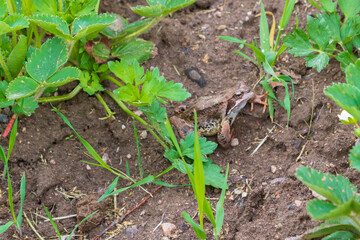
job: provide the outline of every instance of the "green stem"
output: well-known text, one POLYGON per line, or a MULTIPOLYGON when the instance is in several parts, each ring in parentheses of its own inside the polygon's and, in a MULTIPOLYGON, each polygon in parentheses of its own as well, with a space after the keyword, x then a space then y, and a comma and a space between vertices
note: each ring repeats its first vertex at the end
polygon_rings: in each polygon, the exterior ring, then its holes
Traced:
POLYGON ((167 150, 169 149, 168 147, 161 139, 153 130, 149 124, 140 117, 138 116, 133 112, 129 109, 127 107, 123 102, 116 97, 116 95, 111 92, 107 91, 105 91, 122 109, 122 110, 145 126, 149 132, 153 135, 160 144, 167 150))
POLYGON ((35 94, 34 97, 35 101, 40 98, 40 97, 43 93, 45 89, 45 87, 40 88, 35 94))
POLYGON ((74 88, 71 92, 65 95, 58 96, 54 97, 47 97, 39 98, 38 97, 37 102, 57 102, 69 100, 76 96, 80 91, 82 88, 79 84, 78 86, 74 88))
POLYGON ((107 79, 108 80, 109 80, 115 84, 120 87, 123 87, 123 85, 113 77, 109 75, 104 75, 106 76, 102 76, 100 77, 100 81, 107 79))
POLYGON ((3 69, 7 78, 8 79, 6 79, 8 83, 12 81, 13 79, 10 72, 9 71, 9 70, 4 60, 1 50, 0 51, 0 62, 1 66, 3 69))
POLYGON ((35 40, 36 48, 40 48, 41 46, 41 37, 40 39, 39 34, 36 24, 34 27, 34 32, 35 40))
POLYGON ((119 39, 109 45, 112 47, 115 46, 123 42, 140 34, 149 29, 156 24, 161 20, 162 16, 154 18, 152 21, 151 21, 145 26, 137 31, 124 37, 124 38, 119 39))
POLYGON ((8 10, 9 8, 9 13, 12 14, 16 13, 16 9, 14 0, 7 0, 8 10))
POLYGON ((63 4, 62 0, 60 0, 58 1, 59 5, 59 12, 63 12, 63 4))
POLYGON ((109 117, 115 118, 113 117, 114 113, 115 112, 112 112, 104 100, 99 93, 95 93, 95 95, 98 100, 103 106, 105 109, 107 113, 107 116, 104 118, 102 119, 111 118, 109 117))

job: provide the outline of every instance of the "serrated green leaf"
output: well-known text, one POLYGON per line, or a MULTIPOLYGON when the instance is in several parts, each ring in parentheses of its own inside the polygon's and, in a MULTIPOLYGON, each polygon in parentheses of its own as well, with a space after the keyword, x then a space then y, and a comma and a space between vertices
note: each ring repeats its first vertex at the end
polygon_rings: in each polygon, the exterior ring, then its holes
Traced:
POLYGON ((307 167, 302 166, 296 170, 296 177, 311 189, 326 198, 330 201, 335 204, 340 204, 344 203, 348 201, 355 196, 357 192, 357 188, 353 185, 352 185, 348 179, 341 176, 342 175, 335 176, 330 174, 326 174, 307 167))
POLYGON ((95 44, 92 50, 93 56, 102 60, 107 60, 109 56, 110 52, 110 51, 106 45, 104 43, 100 42, 100 43, 95 44))
POLYGON ((40 82, 43 82, 56 72, 58 68, 67 62, 68 56, 67 50, 66 46, 65 41, 58 37, 55 37, 49 40, 48 40, 42 45, 40 49, 36 49, 27 62, 25 66, 27 71, 31 77, 40 82))
POLYGON ((56 15, 57 11, 57 0, 33 0, 33 2, 37 10, 43 13, 49 13, 53 15, 56 15))
POLYGON ((328 235, 338 231, 350 231, 360 236, 360 232, 357 228, 357 223, 356 223, 349 217, 339 217, 337 218, 331 219, 322 224, 318 227, 317 227, 310 231, 310 233, 306 234, 306 239, 311 239, 328 235))
POLYGON ((341 67, 343 70, 347 68, 349 64, 353 63, 353 60, 357 58, 351 53, 347 51, 343 51, 345 52, 341 52, 337 55, 334 57, 341 63, 341 67))
POLYGON ((212 186, 216 188, 224 189, 228 188, 228 186, 226 182, 226 178, 221 174, 222 170, 218 165, 215 164, 214 165, 210 159, 208 162, 204 163, 203 167, 204 167, 205 184, 208 185, 212 186))
POLYGON ((350 232, 343 231, 340 231, 333 233, 321 239, 324 240, 354 240, 358 239, 356 235, 350 232))
POLYGON ((337 1, 333 2, 332 0, 319 0, 320 4, 321 2, 322 7, 326 12, 330 12, 331 13, 336 11, 337 3, 337 1))
POLYGON ((23 66, 23 63, 25 60, 26 55, 27 51, 27 38, 23 35, 21 35, 16 46, 14 48, 7 59, 7 60, 6 64, 10 72, 13 77, 17 77, 23 66))
POLYGON ((34 110, 39 107, 38 103, 31 97, 27 97, 19 100, 18 101, 17 105, 15 105, 12 109, 13 113, 18 115, 19 114, 21 113, 27 116, 29 116, 36 111, 34 110))
POLYGON ((147 6, 142 6, 132 7, 131 10, 137 14, 142 16, 151 18, 158 17, 162 15, 166 8, 164 5, 160 4, 155 4, 157 5, 147 6))
POLYGON ((336 209, 336 206, 329 202, 324 200, 314 199, 316 200, 309 201, 307 204, 307 210, 310 216, 315 220, 319 220, 319 217, 323 217, 322 216, 327 214, 334 209, 336 209))
POLYGON ((356 61, 355 64, 349 64, 345 71, 346 75, 346 79, 347 83, 351 84, 360 89, 360 59, 356 61))
POLYGON ((56 87, 61 86, 78 78, 80 74, 80 70, 74 67, 67 67, 65 68, 64 68, 54 74, 49 78, 46 81, 46 85, 49 87, 56 87))
MULTIPOLYGON (((186 7, 196 2, 196 0, 184 0, 170 1, 166 0, 166 9, 163 14, 165 14, 165 15, 178 10, 186 7)), ((160 0, 155 0, 155 2, 158 1, 160 0)))
MULTIPOLYGON (((189 157, 190 159, 194 159, 194 132, 190 132, 185 138, 180 140, 180 144, 181 150, 183 155, 189 157)), ((208 140, 204 137, 200 137, 202 138, 199 138, 200 150, 203 155, 211 154, 217 148, 217 144, 215 142, 207 141, 208 140)))
POLYGON ((113 23, 113 24, 106 27, 104 29, 101 33, 111 39, 120 39, 135 32, 144 27, 153 19, 149 18, 144 19, 128 24, 128 23, 127 19, 125 19, 117 15, 112 14, 118 19, 113 23))
POLYGON ((359 88, 355 87, 354 85, 348 84, 332 84, 334 85, 328 87, 324 93, 327 96, 334 100, 341 108, 345 110, 349 113, 359 122, 360 122, 360 92, 359 88))
POLYGON ((3 19, 8 13, 8 9, 7 5, 5 1, 1 1, 0 4, 0 20, 4 20, 3 19))
POLYGON ((360 171, 360 145, 356 145, 351 150, 350 149, 349 160, 351 167, 356 169, 356 170, 360 171))
POLYGON ((135 61, 132 65, 127 63, 126 61, 118 61, 114 62, 109 62, 108 65, 110 70, 119 78, 126 84, 134 84, 137 86, 143 82, 142 78, 144 74, 144 68, 140 67, 139 63, 135 61))
POLYGON ((166 112, 166 108, 164 107, 160 107, 160 105, 158 101, 154 101, 154 103, 148 106, 143 106, 139 107, 139 110, 142 111, 151 122, 158 122, 160 123, 165 122, 166 112))
POLYGON ((111 55, 120 59, 128 62, 129 63, 133 62, 135 60, 141 63, 145 61, 153 56, 153 52, 155 49, 153 43, 142 39, 132 39, 130 40, 122 43, 115 47, 111 49, 111 55))
POLYGON ((10 106, 12 106, 14 104, 14 100, 8 100, 6 97, 6 91, 8 87, 8 85, 7 81, 3 80, 4 81, 0 81, 0 108, 4 108, 10 106))
POLYGON ((140 95, 139 89, 137 87, 130 84, 128 84, 124 86, 119 88, 116 90, 114 90, 114 94, 122 101, 129 103, 135 106, 149 105, 148 104, 148 102, 143 102, 139 101, 140 95))
POLYGON ((79 16, 88 14, 92 12, 95 8, 98 2, 98 0, 88 0, 84 1, 74 1, 70 3, 70 6, 71 14, 77 17, 79 16))
POLYGON ((360 2, 355 0, 338 0, 339 6, 341 10, 344 14, 347 19, 358 14, 360 11, 360 2))
POLYGON ((25 16, 21 14, 12 14, 7 17, 2 21, 0 21, 0 35, 3 34, 20 30, 29 26, 29 22, 25 16))
POLYGON ((33 95, 40 86, 38 82, 31 78, 23 76, 22 76, 15 79, 9 84, 6 94, 8 100, 10 100, 22 98, 33 95))
POLYGON ((98 78, 96 73, 95 73, 91 75, 86 71, 82 71, 79 78, 80 82, 80 86, 82 87, 84 91, 90 95, 92 95, 99 91, 103 91, 104 90, 102 86, 99 82, 99 78, 98 78))
POLYGON ((321 50, 325 50, 328 45, 329 45, 331 39, 326 26, 327 24, 319 19, 315 18, 310 17, 312 16, 307 16, 307 22, 308 22, 306 26, 307 27, 307 31, 311 39, 318 45, 321 50))
POLYGON ((78 40, 82 38, 83 37, 96 32, 100 32, 102 30, 107 26, 111 25, 116 19, 116 18, 108 14, 101 14, 91 13, 89 14, 80 16, 76 18, 75 19, 72 24, 72 28, 71 33, 73 37, 74 40, 78 40))
POLYGON ((286 35, 283 39, 285 45, 290 48, 288 51, 290 53, 295 55, 293 56, 306 56, 312 53, 314 50, 311 44, 310 43, 309 37, 306 32, 300 29, 294 29, 293 33, 289 34, 286 35))
POLYGON ((46 13, 41 13, 39 14, 34 14, 34 15, 30 17, 30 21, 47 31, 55 35, 67 40, 71 39, 68 23, 58 16, 56 16, 46 13))
POLYGON ((326 67, 329 62, 329 56, 325 53, 319 53, 321 54, 310 55, 305 58, 306 62, 307 60, 306 66, 316 68, 319 73, 324 67, 326 67))
MULTIPOLYGON (((341 41, 341 32, 340 28, 341 26, 340 21, 340 17, 338 13, 333 13, 331 14, 318 14, 317 16, 321 25, 324 25, 326 29, 329 34, 330 39, 334 41, 339 42, 341 41)), ((335 9, 336 7, 336 2, 335 4, 335 9)))
MULTIPOLYGON (((356 15, 358 16, 353 16, 348 19, 347 20, 343 25, 341 28, 341 37, 343 44, 347 44, 350 43, 353 38, 357 35, 360 34, 360 16, 356 15)), ((349 44, 348 51, 350 51, 352 50, 352 46, 353 45, 349 44)))

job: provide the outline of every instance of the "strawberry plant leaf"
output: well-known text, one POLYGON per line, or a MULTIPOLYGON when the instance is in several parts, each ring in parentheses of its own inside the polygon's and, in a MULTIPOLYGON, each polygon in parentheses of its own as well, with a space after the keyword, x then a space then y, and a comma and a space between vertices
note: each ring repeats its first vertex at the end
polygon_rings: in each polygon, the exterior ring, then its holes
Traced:
POLYGON ((319 217, 321 217, 327 214, 333 210, 336 209, 336 206, 329 202, 324 200, 314 199, 316 200, 309 201, 307 204, 307 210, 309 214, 311 217, 312 218, 316 220, 319 220, 319 217))
POLYGON ((360 121, 360 112, 359 108, 360 104, 360 89, 353 85, 349 84, 343 84, 339 83, 341 84, 334 84, 326 89, 324 93, 327 96, 334 100, 341 108, 345 110, 349 113, 358 121, 360 121))
POLYGON ((70 8, 71 14, 77 17, 79 16, 88 14, 92 12, 95 8, 98 2, 98 0, 89 0, 85 1, 74 1, 70 2, 70 8))
POLYGON ((111 55, 120 59, 128 62, 129 63, 133 62, 135 60, 141 63, 144 62, 153 56, 153 53, 155 49, 153 43, 142 39, 132 39, 130 40, 122 43, 115 47, 111 49, 111 55))
POLYGON ((329 62, 329 56, 325 53, 319 53, 321 54, 311 55, 308 56, 304 59, 308 62, 305 64, 309 67, 316 68, 319 73, 329 62))
POLYGON ((105 27, 110 25, 116 20, 115 17, 114 17, 109 14, 101 14, 91 13, 89 14, 80 16, 74 19, 72 26, 71 34, 72 34, 74 40, 78 40, 85 36, 86 36, 95 32, 99 32, 105 28, 105 27))
MULTIPOLYGON (((167 0, 163 1, 163 3, 164 5, 166 1, 166 9, 163 14, 165 14, 165 15, 178 10, 186 7, 196 2, 196 0, 182 0, 172 1, 167 0)), ((157 0, 148 0, 148 2, 152 1, 153 2, 160 2, 157 0)))
MULTIPOLYGON (((191 159, 194 159, 194 132, 190 132, 185 138, 180 140, 181 150, 183 155, 186 156, 191 159)), ((199 137, 200 150, 202 154, 203 155, 211 154, 217 147, 217 143, 211 141, 207 141, 207 139, 203 137, 201 137, 200 139, 199 137)), ((205 158, 203 162, 207 162, 209 160, 206 160, 205 156, 202 156, 205 158)))
POLYGON ((23 62, 25 61, 25 59, 27 51, 27 39, 24 35, 20 35, 17 45, 14 48, 7 59, 6 65, 7 65, 12 76, 15 77, 18 75, 21 70, 23 66, 23 62))
POLYGON ((116 90, 114 90, 114 94, 120 99, 125 102, 129 103, 135 106, 140 106, 147 105, 150 103, 146 102, 142 102, 138 99, 140 99, 140 94, 139 90, 136 86, 129 84, 119 88, 116 90))
POLYGON ((360 145, 357 145, 353 147, 350 151, 349 160, 351 167, 356 169, 356 170, 360 171, 360 145))
POLYGON ((335 12, 336 10, 337 5, 337 1, 333 2, 331 1, 333 0, 320 0, 320 2, 322 6, 326 12, 335 12))
POLYGON ((34 15, 30 17, 30 21, 47 31, 66 40, 72 39, 71 38, 68 25, 65 20, 64 20, 58 16, 53 15, 46 13, 41 13, 37 14, 34 14, 34 15))
POLYGON ((33 2, 37 10, 43 13, 49 13, 53 15, 56 15, 57 11, 57 0, 33 0, 33 2))
MULTIPOLYGON (((360 32, 360 17, 358 16, 353 16, 346 21, 341 28, 341 37, 343 44, 347 44, 348 43, 352 40, 354 36, 358 35, 360 32)), ((352 45, 351 48, 347 51, 351 51, 352 49, 352 45)))
POLYGON ((80 70, 74 67, 68 67, 64 68, 54 74, 49 78, 46 81, 47 84, 46 85, 50 87, 56 87, 61 86, 78 78, 80 74, 80 70))
POLYGON ((226 178, 221 174, 222 168, 215 164, 213 164, 211 159, 209 159, 209 161, 204 163, 203 165, 204 169, 205 184, 208 185, 218 188, 224 189, 228 188, 227 181, 226 183, 226 178))
POLYGON ((82 87, 84 91, 90 95, 92 95, 99 91, 103 91, 104 90, 102 86, 99 82, 99 79, 97 74, 93 72, 91 76, 87 71, 82 71, 79 78, 80 82, 80 86, 82 87))
POLYGON ((0 21, 0 35, 3 34, 20 30, 29 26, 29 22, 25 16, 20 14, 12 14, 7 17, 2 21, 0 21))
MULTIPOLYGON (((331 14, 318 14, 317 17, 319 20, 319 22, 323 23, 328 33, 328 35, 333 41, 340 42, 341 40, 341 32, 340 28, 341 24, 340 21, 340 17, 338 13, 333 13, 331 14)), ((336 8, 336 4, 335 2, 335 6, 336 8)))
POLYGON ((29 59, 25 65, 27 71, 31 77, 40 82, 44 82, 48 78, 56 72, 59 67, 66 63, 68 56, 65 41, 58 37, 56 37, 46 41, 43 45, 42 45, 40 49, 36 49, 29 59))
POLYGON ((6 97, 6 91, 8 87, 8 83, 5 81, 0 81, 0 108, 6 108, 4 107, 12 106, 14 104, 14 100, 8 100, 6 97))
POLYGON ((310 231, 310 233, 306 235, 306 239, 311 239, 328 235, 338 231, 347 231, 345 230, 352 232, 358 236, 360 236, 360 232, 357 228, 357 223, 349 217, 347 216, 341 216, 343 217, 338 217, 327 221, 319 226, 310 231))
POLYGON ((347 19, 358 14, 360 11, 360 3, 359 1, 349 0, 338 0, 339 6, 341 10, 344 14, 347 19))
POLYGON ((356 87, 360 88, 360 59, 356 61, 355 64, 349 64, 345 71, 346 75, 346 79, 347 83, 354 85, 356 87))
POLYGON ((340 240, 338 239, 345 240, 354 240, 358 239, 356 235, 350 232, 340 231, 333 233, 321 239, 324 240, 340 240))
POLYGON ((137 31, 146 26, 151 20, 151 18, 142 19, 132 23, 128 24, 128 23, 127 19, 125 19, 115 14, 112 15, 117 18, 116 19, 116 20, 112 25, 105 27, 102 33, 106 36, 111 39, 120 39, 137 31))
POLYGON ((15 105, 12 109, 13 113, 18 115, 19 114, 21 113, 27 116, 29 116, 36 111, 34 110, 39 107, 38 103, 31 97, 27 97, 19 100, 18 101, 17 105, 15 105))
POLYGON ((312 46, 309 41, 309 37, 306 32, 300 29, 294 29, 293 33, 287 34, 283 39, 285 45, 290 48, 288 51, 290 53, 295 55, 293 56, 306 56, 310 54, 315 50, 312 46))
POLYGON ((99 59, 102 60, 107 60, 109 56, 110 52, 110 50, 104 43, 100 42, 100 43, 94 45, 92 52, 94 57, 99 59))
POLYGON ((158 101, 154 101, 154 103, 148 106, 143 106, 139 107, 139 110, 142 111, 151 122, 156 122, 161 123, 165 122, 166 112, 166 108, 164 107, 160 107, 160 105, 158 101))
MULTIPOLYGON (((307 17, 307 22, 308 22, 306 26, 307 27, 307 31, 310 37, 319 47, 322 50, 326 49, 326 48, 329 44, 330 40, 330 36, 327 30, 326 23, 327 22, 322 21, 321 22, 319 18, 313 18, 310 16, 307 17)), ((319 16, 319 15, 320 14, 316 15, 319 16)))
POLYGON ((159 4, 148 6, 141 6, 133 7, 131 8, 133 12, 144 17, 155 18, 153 17, 158 17, 162 15, 166 8, 165 6, 159 3, 159 4))
POLYGON ((138 62, 134 61, 132 65, 129 64, 125 61, 117 61, 115 62, 109 62, 108 65, 110 70, 119 78, 126 84, 134 84, 137 86, 143 83, 142 76, 143 78, 144 72, 144 68, 140 66, 138 62))
POLYGON ((345 52, 341 52, 337 55, 335 56, 336 60, 337 60, 341 63, 341 67, 343 70, 347 68, 349 64, 353 63, 356 58, 353 54, 347 51, 345 52))
POLYGON ((330 174, 326 174, 307 167, 302 166, 296 170, 296 177, 311 189, 326 198, 330 201, 335 204, 340 204, 344 203, 348 201, 355 196, 357 192, 357 188, 353 185, 352 185, 348 179, 341 176, 342 175, 335 176, 330 174))
POLYGON ((6 92, 7 99, 10 100, 22 98, 27 97, 33 95, 40 86, 38 82, 31 78, 23 76, 19 76, 21 77, 18 77, 12 81, 10 83, 6 92))

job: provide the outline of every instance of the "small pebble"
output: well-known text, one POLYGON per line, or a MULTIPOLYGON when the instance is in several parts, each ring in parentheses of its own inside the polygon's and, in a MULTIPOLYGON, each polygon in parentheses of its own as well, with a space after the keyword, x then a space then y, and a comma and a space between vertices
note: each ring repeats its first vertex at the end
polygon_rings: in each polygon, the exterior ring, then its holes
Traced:
POLYGON ((246 198, 248 194, 247 192, 242 192, 242 198, 246 198))
POLYGON ((124 130, 126 127, 127 126, 123 125, 120 127, 124 130))
POLYGON ((293 204, 291 204, 288 206, 288 210, 294 210, 295 209, 295 205, 293 204))
POLYGON ((247 14, 249 16, 253 15, 252 14, 252 11, 248 11, 247 14))
POLYGON ((169 236, 177 229, 176 225, 175 225, 171 223, 163 223, 161 224, 163 231, 163 232, 165 236, 169 236))
POLYGON ((222 13, 219 11, 217 11, 217 13, 216 11, 214 15, 219 18, 223 17, 222 16, 222 13))
POLYGON ((7 123, 7 118, 9 117, 5 114, 0 114, 0 122, 3 123, 7 123))
POLYGON ((277 168, 276 166, 272 165, 271 168, 271 172, 274 173, 276 172, 277 168))
POLYGON ((104 153, 102 157, 102 160, 106 163, 108 163, 109 159, 109 155, 106 153, 104 153))
POLYGON ((56 163, 57 162, 53 159, 52 159, 48 162, 51 162, 49 163, 55 165, 56 163))
POLYGON ((241 194, 243 191, 239 188, 237 189, 235 189, 233 193, 237 195, 241 194))
POLYGON ((23 133, 27 132, 26 131, 26 127, 23 127, 22 130, 23 133))
POLYGON ((145 130, 140 133, 140 138, 142 139, 146 139, 148 134, 147 131, 145 131, 145 130))
POLYGON ((131 159, 131 154, 127 154, 127 156, 125 156, 129 159, 131 159))
POLYGON ((219 30, 223 30, 227 28, 227 26, 225 25, 220 25, 215 29, 219 30))
POLYGON ((239 144, 239 139, 238 138, 234 138, 231 140, 231 144, 229 144, 233 147, 240 145, 239 144))
POLYGON ((185 69, 185 73, 188 78, 192 81, 196 83, 201 87, 205 87, 206 83, 204 78, 202 74, 200 73, 199 69, 195 67, 193 67, 185 69))
POLYGON ((146 214, 146 211, 143 210, 140 214, 140 216, 142 216, 146 214))
POLYGON ((91 167, 88 165, 86 165, 86 169, 89 170, 91 170, 91 167))
POLYGON ((136 114, 134 115, 141 116, 143 115, 143 112, 139 110, 137 110, 133 112, 136 114))
POLYGON ((303 202, 299 200, 295 200, 295 205, 298 207, 300 207, 302 203, 303 202))

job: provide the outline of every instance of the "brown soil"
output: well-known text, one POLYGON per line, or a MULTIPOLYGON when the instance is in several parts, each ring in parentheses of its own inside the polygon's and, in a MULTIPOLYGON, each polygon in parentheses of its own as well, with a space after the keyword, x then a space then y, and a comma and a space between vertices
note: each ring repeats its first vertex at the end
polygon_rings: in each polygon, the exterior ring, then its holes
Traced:
MULTIPOLYGON (((253 113, 247 105, 234 124, 234 134, 241 140, 238 146, 227 149, 218 148, 210 158, 224 169, 230 164, 229 189, 226 195, 225 208, 225 218, 222 239, 282 239, 299 235, 318 224, 310 219, 306 211, 306 202, 313 198, 311 191, 294 177, 296 168, 305 165, 329 173, 338 173, 347 177, 356 185, 359 181, 359 174, 350 168, 346 157, 354 141, 351 127, 339 124, 337 116, 341 110, 323 94, 324 88, 334 82, 344 81, 344 77, 337 62, 333 61, 320 73, 305 67, 304 60, 285 54, 279 59, 277 68, 292 72, 301 77, 298 81, 289 126, 286 128, 286 111, 276 104, 275 125, 258 105, 253 113), (254 155, 249 156, 267 134, 269 138, 254 155), (312 112, 315 116, 307 139, 312 112)), ((47 240, 56 235, 50 223, 44 221, 34 213, 45 216, 42 204, 48 207, 54 217, 77 215, 57 222, 62 233, 69 232, 84 217, 96 209, 100 210, 98 214, 80 228, 82 236, 77 235, 78 239, 89 239, 99 234, 116 219, 112 197, 100 204, 94 203, 116 177, 104 169, 88 165, 82 161, 91 161, 81 143, 74 137, 67 138, 73 133, 48 104, 43 104, 32 116, 20 119, 17 142, 10 160, 10 172, 14 190, 15 208, 19 209, 19 185, 22 173, 26 173, 26 195, 24 210, 40 234, 47 240)), ((258 1, 218 0, 198 0, 197 4, 174 14, 157 25, 142 37, 157 44, 159 55, 148 61, 144 67, 159 67, 166 79, 183 83, 194 97, 215 93, 233 86, 242 80, 249 86, 253 86, 258 78, 258 68, 233 52, 238 45, 217 39, 219 35, 233 36, 250 41, 258 36, 259 18, 255 17, 259 10, 258 1), (207 85, 203 88, 186 78, 185 69, 196 66, 204 76, 207 85)), ((88 140, 100 155, 108 154, 110 165, 124 171, 127 160, 132 178, 139 179, 136 148, 133 131, 133 120, 123 112, 109 99, 104 96, 112 109, 117 112, 115 121, 98 120, 106 114, 97 99, 81 93, 74 99, 57 105, 83 137, 88 140)), ((197 239, 180 214, 185 210, 193 217, 198 209, 191 187, 161 188, 142 206, 127 217, 124 222, 110 229, 116 236, 112 239, 165 239, 161 227, 153 230, 162 221, 175 224, 177 228, 176 236, 180 239, 197 239)), ((171 165, 164 157, 162 147, 150 136, 140 141, 143 168, 146 174, 157 175, 171 165)), ((117 211, 123 214, 141 202, 148 194, 138 188, 125 191, 117 197, 117 211)), ((116 12, 133 21, 137 17, 128 10, 127 5, 135 6, 139 1, 121 1, 105 0, 102 4, 102 11, 116 12)), ((0 179, 0 224, 7 222, 11 216, 7 199, 7 181, 0 179)), ((37 239, 24 218, 21 237, 12 229, 1 235, 0 239, 37 239)), ((314 9, 301 0, 295 6, 301 28, 305 27, 307 15, 316 13, 314 9)), ((188 184, 187 176, 174 170, 161 177, 163 181, 173 184, 188 184)), ((265 6, 279 21, 285 1, 265 0, 265 6)), ((207 194, 215 203, 220 194, 218 190, 208 187, 207 194)), ((295 26, 295 17, 291 18, 287 31, 295 26)), ((148 191, 153 192, 157 185, 151 184, 145 186, 148 191)), ((283 89, 279 88, 276 93, 281 99, 284 95, 283 89)), ((59 94, 64 94, 72 88, 59 89, 59 94)), ((8 139, 1 139, 1 146, 7 146, 8 139)), ((118 187, 130 184, 120 179, 118 187)), ((210 224, 206 222, 207 232, 211 235, 210 224)), ((142 125, 137 124, 138 132, 143 131, 142 125)), ((262 93, 262 89, 257 87, 255 92, 262 93)), ((245 53, 252 55, 248 49, 244 49, 245 53)))

